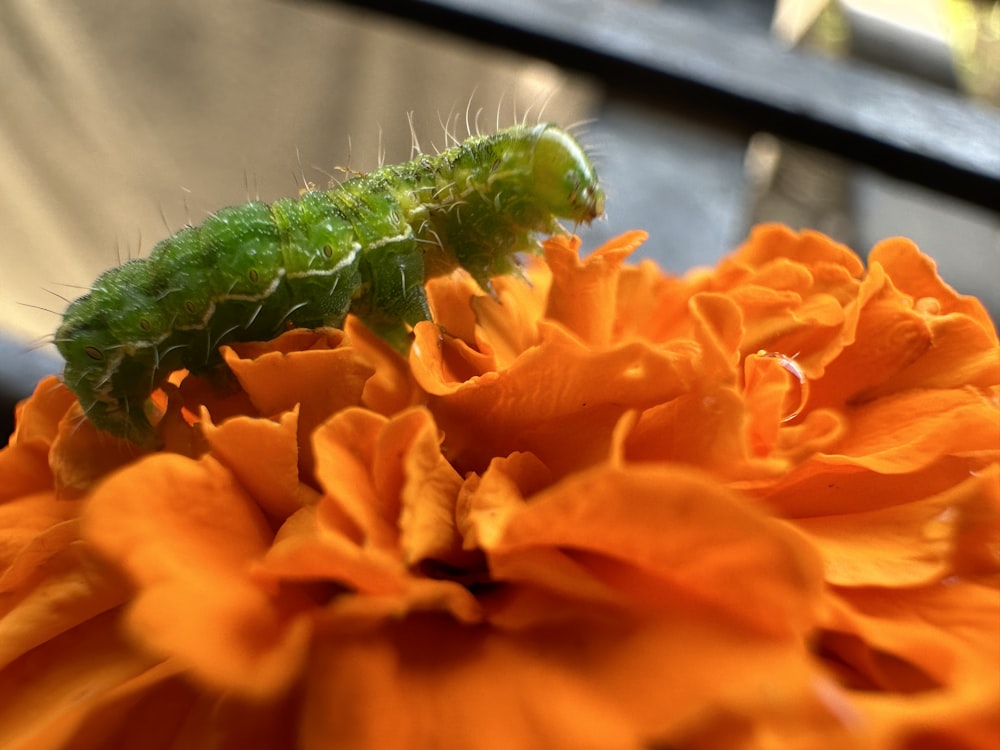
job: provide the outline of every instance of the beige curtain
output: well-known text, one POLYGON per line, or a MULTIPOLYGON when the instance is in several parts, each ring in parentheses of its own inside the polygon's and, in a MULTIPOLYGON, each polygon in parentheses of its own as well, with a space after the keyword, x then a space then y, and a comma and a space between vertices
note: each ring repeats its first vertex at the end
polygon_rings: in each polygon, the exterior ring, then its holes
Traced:
POLYGON ((409 110, 425 150, 445 143, 439 119, 457 114, 463 131, 468 102, 487 131, 495 127, 498 103, 502 125, 550 97, 545 116, 567 124, 587 117, 592 94, 588 87, 547 66, 334 4, 233 0, 154 2, 147 0, 5 0, 0 5, 0 324, 4 333, 28 340, 52 333, 67 299, 79 296, 99 272, 123 259, 148 252, 157 241, 190 220, 196 224, 214 209, 258 196, 266 200, 294 193, 304 179, 323 186, 339 165, 368 170, 377 163, 380 139, 388 161, 410 158, 409 110))

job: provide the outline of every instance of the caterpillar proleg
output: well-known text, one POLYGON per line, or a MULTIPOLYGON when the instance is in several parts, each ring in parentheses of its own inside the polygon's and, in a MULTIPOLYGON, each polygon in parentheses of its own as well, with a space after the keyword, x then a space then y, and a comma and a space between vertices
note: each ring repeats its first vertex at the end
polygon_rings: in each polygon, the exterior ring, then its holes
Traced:
POLYGON ((143 407, 149 396, 171 372, 182 367, 199 373, 220 365, 219 346, 228 342, 272 339, 289 327, 340 326, 349 311, 356 314, 373 330, 403 352, 409 346, 409 327, 431 317, 424 290, 426 279, 464 267, 486 291, 493 276, 518 272, 516 253, 537 251, 540 234, 562 232, 558 219, 587 224, 603 213, 604 197, 590 159, 574 137, 554 124, 518 125, 490 135, 476 136, 446 150, 354 177, 329 190, 314 190, 269 204, 256 201, 220 209, 199 226, 190 226, 159 242, 145 259, 134 259, 97 277, 90 292, 69 305, 54 340, 66 363, 63 378, 95 426, 145 447, 156 447, 159 441, 143 407))

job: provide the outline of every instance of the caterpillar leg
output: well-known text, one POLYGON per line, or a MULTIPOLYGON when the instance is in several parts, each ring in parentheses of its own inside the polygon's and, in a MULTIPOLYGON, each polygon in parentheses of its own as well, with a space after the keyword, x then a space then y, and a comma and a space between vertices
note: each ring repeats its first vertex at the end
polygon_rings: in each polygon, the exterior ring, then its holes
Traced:
POLYGON ((161 447, 162 441, 145 412, 146 399, 122 399, 112 403, 98 399, 81 399, 80 404, 90 421, 98 427, 117 436, 126 438, 143 449, 155 450, 161 447))
POLYGON ((352 305, 352 310, 377 334, 403 353, 409 349, 411 335, 407 325, 412 326, 421 321, 432 319, 424 288, 425 274, 424 257, 414 236, 408 233, 370 248, 362 256, 360 264, 362 283, 360 293, 352 305))

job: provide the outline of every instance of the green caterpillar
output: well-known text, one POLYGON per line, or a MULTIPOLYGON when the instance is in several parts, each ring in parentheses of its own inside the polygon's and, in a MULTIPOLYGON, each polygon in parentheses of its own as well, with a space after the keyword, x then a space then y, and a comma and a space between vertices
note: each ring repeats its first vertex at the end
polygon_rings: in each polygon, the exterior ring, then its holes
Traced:
POLYGON ((373 330, 403 352, 409 347, 409 326, 431 318, 424 290, 425 280, 462 266, 488 291, 491 276, 518 272, 516 253, 538 250, 537 234, 560 232, 559 218, 587 224, 603 213, 604 197, 589 157, 571 134, 552 124, 518 125, 490 135, 473 137, 449 149, 352 178, 329 191, 309 190, 297 198, 228 207, 158 243, 147 258, 132 260, 99 276, 89 293, 69 305, 54 340, 66 363, 63 378, 95 426, 151 449, 160 443, 144 409, 149 396, 171 372, 182 367, 199 373, 220 365, 219 346, 230 341, 271 340, 289 327, 341 326, 348 312, 355 313, 373 330))

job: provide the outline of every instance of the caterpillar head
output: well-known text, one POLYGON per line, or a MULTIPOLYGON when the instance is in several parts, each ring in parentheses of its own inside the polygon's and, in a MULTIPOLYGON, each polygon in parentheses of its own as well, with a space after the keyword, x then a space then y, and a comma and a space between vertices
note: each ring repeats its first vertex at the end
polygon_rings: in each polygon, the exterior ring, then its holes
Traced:
POLYGON ((605 195, 598 183, 596 172, 589 158, 579 143, 564 130, 552 124, 541 124, 533 128, 536 138, 534 152, 531 189, 539 203, 557 217, 587 224, 604 213, 605 195))
POLYGON ((87 294, 70 305, 56 334, 55 343, 66 362, 63 375, 64 380, 77 396, 84 411, 95 425, 116 435, 126 437, 139 445, 152 446, 156 440, 153 429, 143 413, 143 405, 147 394, 143 391, 145 363, 140 358, 124 356, 125 350, 112 322, 116 312, 106 306, 99 295, 87 294))
POLYGON ((549 122, 528 127, 519 124, 490 136, 477 137, 444 153, 434 167, 462 189, 429 209, 428 220, 418 228, 440 252, 425 255, 427 276, 440 275, 460 266, 470 273, 484 290, 491 291, 491 277, 521 272, 518 254, 541 252, 540 234, 565 234, 560 219, 586 225, 603 214, 605 197, 592 164, 581 145, 569 133, 549 122))

